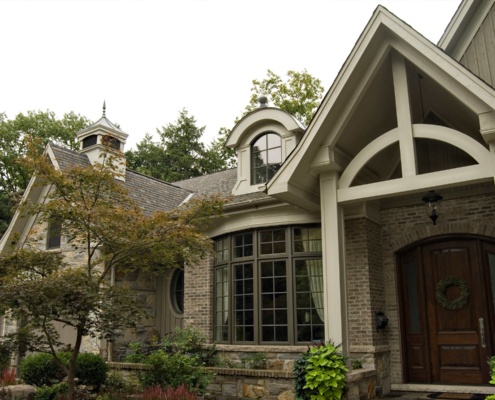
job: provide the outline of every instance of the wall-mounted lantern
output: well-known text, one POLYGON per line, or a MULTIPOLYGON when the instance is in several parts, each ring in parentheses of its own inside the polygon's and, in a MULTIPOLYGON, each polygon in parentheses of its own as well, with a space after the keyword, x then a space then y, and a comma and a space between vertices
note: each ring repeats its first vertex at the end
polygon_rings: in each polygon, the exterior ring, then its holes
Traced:
POLYGON ((429 193, 425 195, 422 199, 422 200, 426 205, 428 217, 433 221, 433 225, 436 225, 436 221, 438 218, 438 209, 439 203, 443 198, 442 196, 437 193, 433 191, 429 191, 429 193))
POLYGON ((379 311, 377 312, 376 313, 376 328, 377 330, 381 330, 385 329, 388 324, 389 320, 388 319, 383 312, 379 311))

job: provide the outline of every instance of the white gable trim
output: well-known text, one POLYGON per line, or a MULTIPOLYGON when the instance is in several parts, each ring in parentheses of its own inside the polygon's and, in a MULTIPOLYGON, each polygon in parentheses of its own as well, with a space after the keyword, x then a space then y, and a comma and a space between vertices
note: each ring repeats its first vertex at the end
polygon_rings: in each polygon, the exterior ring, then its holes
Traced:
POLYGON ((463 0, 459 7, 438 43, 439 47, 452 57, 458 61, 460 60, 466 51, 487 15, 495 2, 495 0, 463 0))
MULTIPOLYGON (((272 180, 267 185, 269 194, 286 200, 289 195, 286 191, 292 183, 304 184, 307 174, 303 176, 302 172, 315 156, 323 143, 329 147, 328 155, 337 143, 346 121, 369 82, 391 50, 401 55, 415 65, 474 112, 479 115, 495 110, 495 90, 488 85, 384 8, 378 7, 322 103, 300 143, 272 180)), ((328 168, 336 168, 329 159, 328 168)))

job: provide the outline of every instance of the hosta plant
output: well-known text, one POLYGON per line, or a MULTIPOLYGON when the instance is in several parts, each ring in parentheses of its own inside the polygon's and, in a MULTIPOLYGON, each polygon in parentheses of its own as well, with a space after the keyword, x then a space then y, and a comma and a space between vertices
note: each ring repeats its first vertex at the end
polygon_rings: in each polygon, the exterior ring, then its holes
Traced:
POLYGON ((305 379, 306 383, 304 387, 311 400, 324 400, 341 399, 345 393, 346 387, 346 374, 348 370, 345 365, 345 358, 340 351, 339 347, 330 342, 320 346, 309 349, 309 356, 307 360, 305 379))

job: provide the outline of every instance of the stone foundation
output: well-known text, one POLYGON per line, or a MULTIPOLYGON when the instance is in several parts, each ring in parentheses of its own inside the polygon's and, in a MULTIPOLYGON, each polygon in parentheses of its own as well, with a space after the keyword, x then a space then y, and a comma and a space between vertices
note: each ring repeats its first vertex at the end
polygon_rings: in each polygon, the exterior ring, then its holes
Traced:
MULTIPOLYGON (((261 370, 230 368, 207 368, 214 373, 214 377, 208 388, 207 392, 203 399, 214 400, 254 399, 275 400, 295 400, 294 385, 294 376, 292 371, 272 370, 261 370)), ((376 370, 364 368, 347 373, 347 383, 348 389, 347 400, 367 400, 375 397, 376 391, 376 370)), ((110 371, 121 373, 127 380, 136 381, 137 374, 146 368, 144 364, 124 363, 109 363, 110 371)))

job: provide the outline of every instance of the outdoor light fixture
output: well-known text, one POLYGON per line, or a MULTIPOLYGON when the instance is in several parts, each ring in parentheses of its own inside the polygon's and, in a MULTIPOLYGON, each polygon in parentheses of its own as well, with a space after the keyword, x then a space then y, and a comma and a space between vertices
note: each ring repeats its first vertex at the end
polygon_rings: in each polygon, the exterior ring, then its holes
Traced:
POLYGON ((443 199, 443 197, 437 193, 433 191, 429 191, 429 193, 425 195, 422 199, 422 200, 426 205, 427 209, 427 213, 430 218, 433 222, 433 225, 436 225, 436 221, 438 218, 438 202, 443 199))

